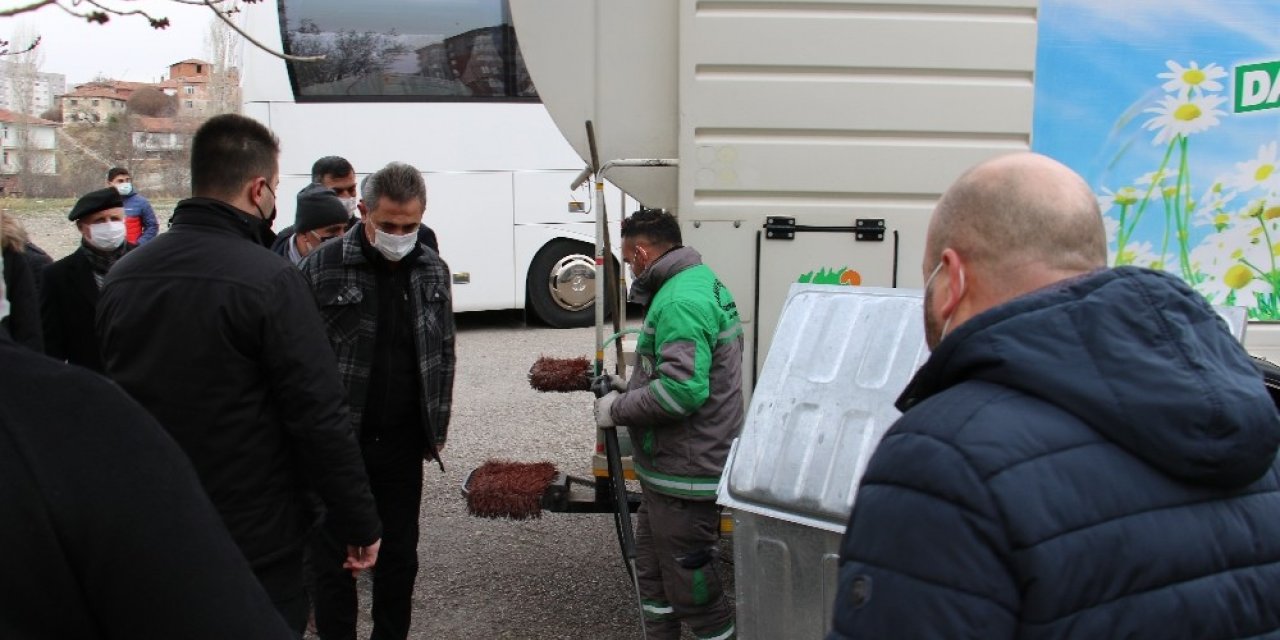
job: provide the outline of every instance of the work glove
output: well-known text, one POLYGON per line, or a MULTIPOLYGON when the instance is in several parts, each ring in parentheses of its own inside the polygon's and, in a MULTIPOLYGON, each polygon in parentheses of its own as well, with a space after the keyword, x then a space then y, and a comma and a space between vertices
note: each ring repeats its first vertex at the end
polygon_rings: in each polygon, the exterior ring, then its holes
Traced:
POLYGON ((591 389, 598 399, 606 395, 611 391, 624 392, 627 390, 627 382, 623 377, 611 374, 603 374, 594 378, 591 383, 591 389))
POLYGON ((616 426, 611 414, 611 408, 613 404, 621 394, 616 391, 610 391, 606 394, 595 401, 595 417, 597 426, 601 428, 615 428, 616 426))

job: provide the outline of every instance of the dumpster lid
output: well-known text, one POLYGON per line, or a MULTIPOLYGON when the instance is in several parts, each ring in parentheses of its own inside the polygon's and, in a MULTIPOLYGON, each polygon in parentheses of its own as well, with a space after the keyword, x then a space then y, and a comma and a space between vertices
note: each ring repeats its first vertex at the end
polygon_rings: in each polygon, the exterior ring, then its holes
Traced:
POLYGON ((921 290, 796 284, 791 287, 741 433, 731 453, 718 491, 720 505, 837 532, 843 533, 861 477, 876 445, 900 414, 893 403, 930 352, 925 345, 921 290))

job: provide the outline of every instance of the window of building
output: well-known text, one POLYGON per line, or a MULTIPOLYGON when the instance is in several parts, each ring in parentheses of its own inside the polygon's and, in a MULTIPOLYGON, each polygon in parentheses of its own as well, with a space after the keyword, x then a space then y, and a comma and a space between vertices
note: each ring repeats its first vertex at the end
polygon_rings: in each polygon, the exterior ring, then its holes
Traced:
POLYGON ((193 95, 195 92, 195 87, 193 86, 188 85, 184 87, 184 90, 186 94, 187 95, 193 95))
POLYGON ((202 65, 197 64, 196 67, 196 73, 198 74, 202 73, 203 68, 202 65))
POLYGON ((3 151, 3 165, 11 165, 11 151, 3 151))
POLYGON ((91 103, 93 107, 94 106, 99 106, 99 100, 95 99, 93 99, 91 103))
POLYGON ((77 106, 78 102, 76 99, 70 99, 69 102, 70 106, 77 106))
POLYGON ((317 2, 305 0, 280 0, 285 53, 304 56, 325 55, 323 62, 287 63, 296 99, 322 101, 383 100, 480 101, 535 101, 538 96, 521 57, 506 0, 458 0, 451 2, 400 2, 396 0, 369 0, 359 3, 317 2), (351 31, 354 22, 363 25, 361 30, 351 31))
POLYGON ((185 107, 189 109, 194 107, 193 106, 193 102, 192 100, 189 100, 185 101, 185 107))

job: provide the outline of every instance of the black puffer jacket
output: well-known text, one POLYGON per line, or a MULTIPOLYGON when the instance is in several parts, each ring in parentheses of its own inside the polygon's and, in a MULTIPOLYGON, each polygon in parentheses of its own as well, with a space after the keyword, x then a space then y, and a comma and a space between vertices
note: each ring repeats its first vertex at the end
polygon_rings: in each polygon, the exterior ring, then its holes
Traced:
POLYGON ((906 412, 877 448, 858 493, 844 542, 832 638, 1094 638, 1211 639, 1273 637, 1280 633, 1280 578, 1280 418, 1248 356, 1201 297, 1169 275, 1121 267, 1082 277, 1001 305, 966 322, 943 340, 898 402, 906 412))
POLYGON ((380 527, 360 453, 349 424, 342 387, 313 296, 299 270, 260 244, 259 221, 219 201, 193 197, 178 204, 171 230, 121 259, 110 271, 98 306, 97 321, 106 372, 156 417, 189 455, 210 497, 250 562, 256 567, 297 547, 311 519, 301 495, 308 486, 297 470, 308 470, 310 483, 328 506, 329 518, 348 544, 365 545, 380 537, 380 527))

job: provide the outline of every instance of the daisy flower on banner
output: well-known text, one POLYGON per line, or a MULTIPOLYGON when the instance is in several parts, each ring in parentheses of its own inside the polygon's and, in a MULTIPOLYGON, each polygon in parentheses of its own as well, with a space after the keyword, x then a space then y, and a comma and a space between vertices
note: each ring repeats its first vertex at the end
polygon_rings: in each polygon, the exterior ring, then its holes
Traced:
POLYGON ((1195 226, 1214 226, 1217 231, 1222 231, 1231 221, 1232 215, 1223 210, 1237 197, 1238 192, 1226 190, 1224 184, 1227 178, 1219 178, 1209 188, 1198 203, 1193 222, 1195 226))
POLYGON ((1202 95, 1208 92, 1215 92, 1222 91, 1224 87, 1218 80, 1228 75, 1224 68, 1212 63, 1201 69, 1196 61, 1191 61, 1189 67, 1183 67, 1175 61, 1169 60, 1165 62, 1169 72, 1161 73, 1156 77, 1168 80, 1161 86, 1164 91, 1177 94, 1180 99, 1187 99, 1193 90, 1202 95))
POLYGON ((1256 189, 1262 189, 1268 192, 1280 191, 1280 167, 1277 163, 1277 143, 1273 141, 1259 147, 1256 157, 1248 161, 1236 164, 1237 172, 1231 185, 1243 191, 1250 191, 1256 189))
POLYGON ((1144 112, 1157 114, 1142 125, 1144 129, 1158 131, 1152 143, 1157 145, 1174 139, 1178 136, 1188 137, 1193 134, 1200 133, 1221 123, 1218 118, 1227 114, 1217 108, 1227 99, 1223 96, 1213 95, 1199 95, 1185 98, 1170 96, 1163 97, 1158 106, 1146 109, 1144 112))

